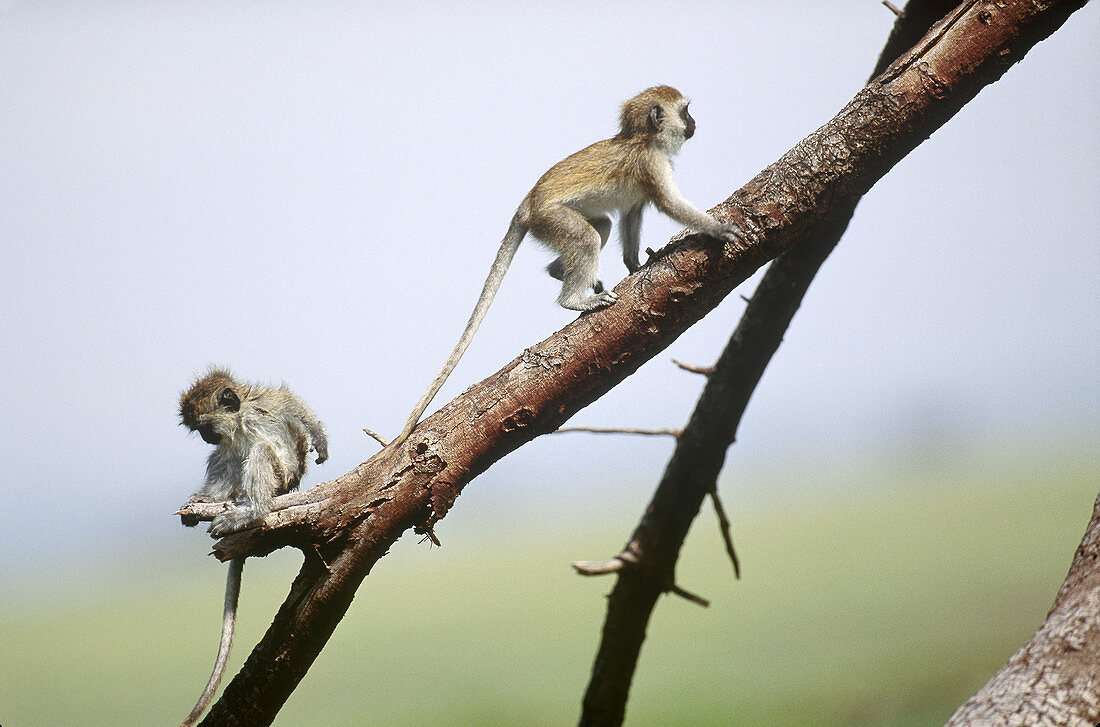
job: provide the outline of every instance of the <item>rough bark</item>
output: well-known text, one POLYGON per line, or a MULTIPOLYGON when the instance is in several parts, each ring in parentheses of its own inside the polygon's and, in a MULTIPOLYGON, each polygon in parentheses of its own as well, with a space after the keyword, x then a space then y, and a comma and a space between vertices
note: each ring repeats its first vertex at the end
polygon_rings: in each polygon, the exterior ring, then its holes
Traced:
MULTIPOLYGON (((816 234, 780 255, 769 268, 713 370, 645 513, 619 557, 580 571, 586 574, 619 573, 609 600, 603 635, 583 702, 580 726, 589 727, 621 724, 648 621, 660 595, 675 588, 675 564, 689 528, 707 494, 716 494, 717 478, 750 397, 778 346, 814 276, 847 227, 855 206, 837 204, 816 234)), ((987 688, 959 710, 965 720, 951 724, 1010 725, 1093 725, 1096 721, 1098 655, 1096 584, 1090 592, 1082 587, 1069 610, 1048 623, 987 688), (1025 658, 1038 651, 1039 658, 1025 658)), ((941 0, 913 0, 900 15, 873 73, 878 76, 903 49, 907 49, 955 4, 941 0)), ((1066 584, 1100 576, 1093 568, 1097 545, 1093 542, 1092 563, 1084 559, 1083 576, 1071 574, 1066 584)), ((1080 550, 1074 566, 1083 560, 1080 550)))
MULTIPOLYGON (((855 202, 834 205, 815 233, 779 256, 769 267, 717 363, 708 374, 708 380, 648 506, 621 554, 601 568, 577 569, 586 574, 619 573, 610 597, 601 640, 582 704, 580 727, 619 725, 623 722, 630 689, 650 618, 660 595, 673 588, 680 549, 706 495, 717 493, 717 479, 750 398, 790 324, 812 280, 845 231, 855 209, 855 202)), ((903 51, 911 48, 955 3, 942 0, 909 2, 896 22, 872 75, 877 76, 903 51)))
MULTIPOLYGON (((221 539, 214 547, 219 559, 264 554, 287 544, 303 549, 306 559, 273 623, 205 720, 203 725, 268 725, 332 634, 370 568, 407 528, 424 529, 443 516, 468 481, 524 442, 557 428, 574 413, 611 389, 703 316, 763 264, 816 230, 834 205, 849 205, 987 84, 993 82, 1032 45, 1058 27, 1084 0, 1036 5, 1031 3, 967 4, 959 17, 865 88, 835 117, 713 210, 718 218, 740 223, 749 244, 739 248, 696 235, 681 239, 661 250, 644 268, 615 286, 621 300, 613 307, 584 316, 535 346, 424 420, 401 447, 388 447, 337 480, 277 499, 278 510, 258 528, 221 539)), ((183 517, 209 516, 196 508, 183 517)))
POLYGON ((1100 724, 1100 499, 1098 495, 1090 522, 1074 557, 1068 574, 1043 625, 989 682, 954 713, 947 723, 948 727, 1089 727, 1100 724))

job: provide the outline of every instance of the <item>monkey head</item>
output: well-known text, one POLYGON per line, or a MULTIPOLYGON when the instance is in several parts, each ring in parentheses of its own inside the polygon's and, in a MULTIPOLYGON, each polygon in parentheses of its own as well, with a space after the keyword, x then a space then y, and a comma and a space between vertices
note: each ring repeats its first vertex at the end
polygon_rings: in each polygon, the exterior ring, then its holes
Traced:
POLYGON ((244 387, 235 380, 227 370, 213 368, 194 382, 190 389, 181 395, 180 406, 181 423, 193 431, 198 432, 204 441, 213 445, 219 445, 224 437, 233 435, 238 425, 238 416, 244 387))
POLYGON ((675 153, 683 143, 694 135, 696 125, 688 110, 689 101, 677 90, 669 86, 655 86, 640 93, 622 104, 620 119, 620 130, 616 138, 652 141, 670 153, 675 153))

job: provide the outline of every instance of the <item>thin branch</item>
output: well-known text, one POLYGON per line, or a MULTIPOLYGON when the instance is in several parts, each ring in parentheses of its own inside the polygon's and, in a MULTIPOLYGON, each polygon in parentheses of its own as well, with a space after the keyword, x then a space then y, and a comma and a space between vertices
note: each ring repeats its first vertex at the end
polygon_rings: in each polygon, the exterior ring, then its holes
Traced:
POLYGON ((672 584, 668 590, 672 593, 681 597, 689 601, 697 604, 705 608, 709 607, 710 604, 708 600, 685 590, 674 584, 672 584))
POLYGON ((383 448, 388 446, 389 442, 379 434, 368 428, 363 428, 363 432, 377 441, 383 446, 383 448))
POLYGON ((882 4, 890 10, 896 17, 900 17, 902 15, 902 11, 894 5, 888 0, 882 0, 882 4))
MULTIPOLYGON (((640 559, 636 549, 640 545, 638 541, 631 541, 625 549, 618 555, 608 561, 574 561, 571 566, 581 575, 588 576, 596 576, 620 573, 639 566, 640 559)), ((678 586, 674 581, 670 581, 663 590, 706 608, 710 605, 709 601, 678 586)))
POLYGON ((618 555, 606 561, 575 561, 572 565, 578 573, 589 576, 610 574, 619 572, 627 568, 634 567, 638 564, 641 558, 639 541, 631 539, 618 555))
POLYGON ((700 366, 684 363, 676 359, 671 359, 672 363, 684 370, 689 372, 696 373, 708 376, 714 373, 714 366, 700 366))
POLYGON ((626 428, 591 427, 580 426, 573 426, 569 427, 562 427, 551 433, 584 432, 602 434, 620 434, 650 436, 670 436, 675 438, 680 436, 682 430, 669 428, 661 429, 626 428))
POLYGON ((574 561, 571 565, 580 575, 591 576, 605 575, 619 572, 629 565, 621 557, 617 556, 607 561, 574 561))
MULTIPOLYGON (((633 537, 619 554, 606 561, 574 561, 571 566, 580 574, 587 576, 603 575, 620 572, 626 567, 637 567, 640 562, 644 546, 639 537, 639 531, 636 531, 633 537)), ((740 567, 732 539, 730 522, 715 488, 708 493, 713 502, 726 552, 731 561, 736 579, 740 579, 740 567)))
MULTIPOLYGON (((847 227, 859 195, 833 201, 827 217, 820 220, 799 245, 786 251, 769 267, 720 358, 675 449, 655 493, 630 540, 642 557, 635 567, 620 573, 610 597, 601 642, 584 698, 580 726, 614 727, 622 723, 630 686, 650 618, 662 584, 672 582, 679 551, 704 497, 711 493, 726 536, 728 523, 717 497, 717 478, 746 406, 768 362, 775 353, 812 279, 847 227)), ((1079 4, 1062 6, 1057 13, 1029 25, 1034 7, 1022 2, 1003 8, 1005 16, 996 19, 1009 34, 993 38, 982 30, 989 21, 990 8, 959 7, 946 22, 932 29, 912 52, 893 63, 900 43, 912 44, 932 23, 919 24, 934 3, 911 3, 894 28, 875 73, 889 67, 891 72, 871 82, 887 84, 918 67, 929 74, 926 88, 940 98, 969 99, 977 90, 953 85, 964 80, 963 67, 974 69, 983 64, 968 51, 954 57, 948 49, 981 49, 988 61, 986 83, 995 80, 1007 69, 996 58, 1020 59, 1027 48, 1054 30, 1079 4), (949 51, 939 62, 930 60, 937 50, 949 51), (923 12, 908 14, 913 5, 924 5, 923 12)), ((727 542, 737 573, 740 569, 729 538, 727 542)))
POLYGON ((326 561, 319 547, 315 543, 313 546, 313 552, 315 556, 320 562, 327 572, 330 574, 332 573, 332 569, 326 561))
POLYGON ((741 574, 739 561, 735 550, 731 532, 731 524, 727 516, 718 494, 716 485, 709 493, 714 507, 726 551, 731 561, 735 574, 735 578, 740 579, 741 574))
MULTIPOLYGON (((258 554, 288 545, 310 550, 316 543, 323 558, 307 557, 266 633, 202 724, 207 725, 268 725, 306 673, 344 615, 363 579, 406 529, 425 530, 447 513, 464 486, 498 459, 537 436, 554 430, 657 355, 769 260, 803 240, 815 237, 834 209, 850 205, 910 151, 941 126, 984 86, 994 81, 1033 44, 1050 33, 1084 2, 1063 0, 1039 4, 1020 1, 981 8, 996 15, 996 22, 980 21, 968 12, 952 29, 864 89, 836 116, 712 211, 718 219, 737 223, 745 234, 745 250, 699 235, 688 235, 661 249, 640 271, 616 285, 617 305, 582 316, 423 420, 406 442, 383 450, 338 479, 276 500, 296 503, 271 514, 259 528, 224 538, 213 545, 219 559, 258 554)), ((654 587, 642 589, 641 599, 657 601, 669 580, 652 581, 642 568, 636 579, 654 587)))

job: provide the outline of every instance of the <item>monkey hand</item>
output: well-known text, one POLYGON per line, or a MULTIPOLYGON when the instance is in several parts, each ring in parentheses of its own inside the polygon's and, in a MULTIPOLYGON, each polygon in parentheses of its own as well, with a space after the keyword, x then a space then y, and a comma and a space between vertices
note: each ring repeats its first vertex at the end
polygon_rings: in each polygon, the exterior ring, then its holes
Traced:
POLYGON ((181 514, 181 523, 187 527, 195 527, 200 521, 197 516, 189 514, 182 514, 182 512, 190 503, 204 503, 213 502, 213 500, 205 496, 201 492, 191 496, 185 504, 181 506, 176 514, 181 514))

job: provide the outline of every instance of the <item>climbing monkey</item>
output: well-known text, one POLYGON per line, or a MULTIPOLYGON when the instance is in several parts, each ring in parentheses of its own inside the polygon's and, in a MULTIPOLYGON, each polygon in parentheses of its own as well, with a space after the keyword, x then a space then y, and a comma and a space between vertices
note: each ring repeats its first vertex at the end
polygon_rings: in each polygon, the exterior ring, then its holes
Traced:
POLYGON ((639 269, 640 234, 642 211, 648 203, 688 228, 736 245, 739 239, 737 226, 717 220, 688 202, 675 187, 671 158, 694 133, 697 124, 688 111, 689 100, 671 86, 653 86, 622 104, 619 131, 614 137, 594 143, 553 166, 537 182, 516 210, 470 318, 450 357, 417 404, 393 444, 399 444, 407 438, 472 341, 493 300, 519 244, 528 233, 559 254, 547 268, 551 276, 563 282, 558 303, 567 309, 585 312, 612 305, 618 298, 614 292, 606 291, 597 277, 600 253, 609 236, 611 227, 610 213, 617 213, 623 260, 630 274, 639 269))

